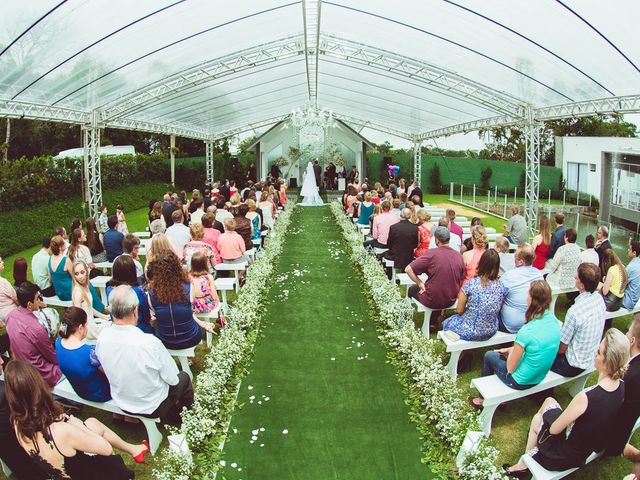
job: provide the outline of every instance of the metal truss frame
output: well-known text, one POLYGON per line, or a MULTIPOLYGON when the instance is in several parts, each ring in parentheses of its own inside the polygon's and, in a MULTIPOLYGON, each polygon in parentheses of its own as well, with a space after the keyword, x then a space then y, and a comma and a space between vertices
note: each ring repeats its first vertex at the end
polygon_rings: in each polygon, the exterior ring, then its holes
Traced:
POLYGON ((309 102, 313 107, 317 107, 318 75, 319 50, 321 12, 321 0, 303 0, 302 5, 303 9, 304 31, 304 47, 305 59, 309 97, 309 102))
POLYGON ((103 106, 105 121, 112 121, 112 119, 133 113, 151 104, 193 87, 214 81, 221 78, 270 63, 301 55, 304 51, 303 39, 301 35, 295 35, 244 50, 219 58, 208 61, 180 72, 162 81, 143 87, 120 99, 115 104, 103 106))
POLYGON ((541 156, 541 135, 543 128, 543 123, 535 119, 533 108, 528 108, 527 113, 526 121, 522 126, 525 140, 526 160, 525 171, 526 175, 525 192, 525 217, 530 232, 535 232, 537 225, 537 221, 539 194, 540 164, 541 156))
POLYGON ((426 62, 332 35, 322 34, 320 44, 320 54, 388 72, 430 85, 438 90, 443 91, 467 102, 472 103, 495 112, 505 114, 515 114, 524 102, 508 95, 449 71, 426 62))
MULTIPOLYGON (((640 95, 631 95, 563 104, 549 107, 532 108, 533 116, 536 121, 543 121, 600 114, 640 113, 640 95)), ((416 135, 412 138, 418 140, 423 140, 461 133, 467 133, 478 129, 517 125, 526 121, 529 107, 523 105, 519 115, 504 115, 487 118, 434 130, 416 135)))
POLYGON ((215 180, 214 173, 214 141, 206 141, 205 144, 206 172, 206 177, 207 181, 213 182, 215 180))
POLYGON ((102 201, 101 173, 100 156, 100 143, 101 131, 98 112, 94 112, 91 119, 91 123, 83 126, 84 165, 86 177, 86 191, 88 195, 89 216, 97 219, 102 201))
POLYGON ((9 118, 22 118, 42 120, 76 124, 85 124, 90 122, 91 117, 89 113, 85 111, 61 107, 56 107, 26 102, 6 100, 0 100, 0 117, 9 118))
POLYGON ((422 188, 421 179, 421 154, 422 142, 418 141, 413 143, 413 151, 414 163, 413 167, 414 173, 414 179, 419 187, 422 188))

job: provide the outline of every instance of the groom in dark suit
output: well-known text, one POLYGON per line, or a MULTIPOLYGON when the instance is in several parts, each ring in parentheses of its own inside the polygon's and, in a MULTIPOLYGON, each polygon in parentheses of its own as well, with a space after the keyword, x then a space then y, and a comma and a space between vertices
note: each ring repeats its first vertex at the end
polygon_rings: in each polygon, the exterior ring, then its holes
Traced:
POLYGON ((320 187, 321 177, 321 168, 319 165, 318 160, 314 160, 313 165, 313 169, 315 177, 317 187, 319 188, 320 187))

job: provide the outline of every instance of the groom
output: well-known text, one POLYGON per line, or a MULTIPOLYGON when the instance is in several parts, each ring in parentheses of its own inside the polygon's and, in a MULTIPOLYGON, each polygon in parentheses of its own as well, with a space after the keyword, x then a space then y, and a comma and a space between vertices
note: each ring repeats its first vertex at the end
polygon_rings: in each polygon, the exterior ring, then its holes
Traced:
POLYGON ((316 182, 316 186, 320 189, 321 172, 321 168, 319 165, 318 160, 314 160, 313 165, 313 169, 315 177, 316 182))

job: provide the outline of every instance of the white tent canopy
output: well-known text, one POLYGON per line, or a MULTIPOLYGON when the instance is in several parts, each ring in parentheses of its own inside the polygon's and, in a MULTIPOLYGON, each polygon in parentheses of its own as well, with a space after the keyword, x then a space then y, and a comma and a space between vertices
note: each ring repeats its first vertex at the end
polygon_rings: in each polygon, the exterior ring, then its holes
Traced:
POLYGON ((416 142, 416 162, 419 166, 419 141, 490 126, 520 125, 528 138, 528 181, 532 188, 530 202, 537 202, 537 147, 540 120, 600 113, 640 112, 640 46, 636 33, 640 16, 640 1, 622 0, 613 4, 596 0, 517 1, 423 0, 270 1, 154 0, 92 0, 5 0, 0 32, 0 116, 44 119, 86 125, 92 144, 99 143, 99 128, 125 128, 201 139, 207 142, 274 123, 287 117, 294 108, 310 105, 328 109, 357 130, 368 127, 416 142))

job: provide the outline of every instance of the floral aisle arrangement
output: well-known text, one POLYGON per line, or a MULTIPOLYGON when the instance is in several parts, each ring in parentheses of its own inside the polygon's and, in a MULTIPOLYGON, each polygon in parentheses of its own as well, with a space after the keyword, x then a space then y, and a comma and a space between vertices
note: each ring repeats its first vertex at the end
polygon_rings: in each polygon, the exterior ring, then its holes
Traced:
POLYGON ((171 428, 171 433, 184 435, 189 448, 181 451, 166 448, 159 457, 158 468, 153 470, 154 476, 160 480, 187 480, 197 478, 212 478, 218 467, 218 459, 225 432, 235 401, 235 393, 249 362, 258 331, 261 308, 265 302, 276 261, 281 252, 295 202, 295 198, 279 216, 273 231, 265 238, 266 244, 263 252, 247 270, 246 282, 233 305, 225 311, 229 325, 221 331, 218 341, 206 356, 204 369, 196 376, 194 388, 195 396, 193 408, 181 412, 182 421, 179 428, 171 428))
MULTIPOLYGON (((351 219, 346 216, 339 202, 332 202, 331 208, 350 250, 351 261, 360 269, 377 317, 378 326, 383 332, 382 339, 391 349, 391 356, 400 371, 399 376, 409 393, 412 410, 411 415, 416 422, 424 440, 425 462, 431 465, 435 474, 441 478, 449 478, 454 470, 453 460, 460 448, 467 432, 480 430, 476 414, 469 409, 463 393, 445 370, 443 363, 444 350, 440 343, 427 338, 415 329, 413 322, 413 308, 408 299, 402 298, 397 287, 390 282, 379 262, 364 249, 362 242, 362 235, 354 229, 351 219)), ((504 479, 503 475, 495 464, 498 452, 484 437, 474 452, 466 456, 464 463, 458 471, 459 479, 504 479)))

